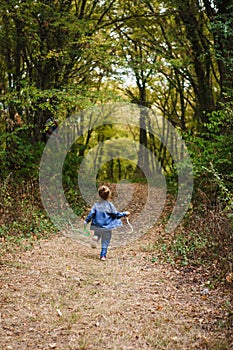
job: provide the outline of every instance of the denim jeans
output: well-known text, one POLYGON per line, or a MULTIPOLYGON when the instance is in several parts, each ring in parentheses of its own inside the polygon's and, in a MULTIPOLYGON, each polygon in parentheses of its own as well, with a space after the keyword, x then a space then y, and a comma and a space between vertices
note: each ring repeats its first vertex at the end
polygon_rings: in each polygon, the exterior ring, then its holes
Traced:
POLYGON ((111 230, 104 230, 100 231, 95 231, 94 235, 99 237, 97 238, 100 239, 101 237, 101 248, 100 257, 106 256, 107 254, 107 250, 110 243, 111 237, 111 230))

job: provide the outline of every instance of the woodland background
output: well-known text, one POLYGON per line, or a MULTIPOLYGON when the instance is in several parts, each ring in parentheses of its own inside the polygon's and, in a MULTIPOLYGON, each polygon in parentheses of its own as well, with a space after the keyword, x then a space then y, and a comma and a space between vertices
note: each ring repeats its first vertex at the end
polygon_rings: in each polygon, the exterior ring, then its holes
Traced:
MULTIPOLYGON (((46 121, 50 118, 55 118, 59 124, 73 114, 102 103, 128 102, 156 110, 159 115, 169 120, 186 142, 194 168, 194 189, 192 203, 182 223, 172 235, 162 237, 153 247, 163 252, 163 257, 172 263, 184 266, 203 264, 210 269, 215 280, 231 285, 233 278, 232 263, 233 259, 232 210, 233 168, 232 164, 233 134, 233 7, 232 1, 218 0, 175 0, 171 1, 83 0, 70 1, 0 0, 0 159, 1 163, 0 220, 1 254, 27 239, 28 244, 57 231, 46 215, 40 200, 38 181, 40 159, 46 143, 46 121)), ((64 189, 69 202, 79 215, 86 209, 77 187, 78 167, 88 150, 103 141, 115 139, 125 131, 112 125, 92 129, 74 144, 66 159, 63 175, 64 189)), ((170 156, 165 147, 151 136, 149 120, 143 113, 138 127, 127 131, 128 137, 151 150, 161 164, 169 189, 166 207, 160 224, 164 226, 176 196, 176 170, 170 156)), ((143 174, 124 159, 116 159, 104 165, 98 175, 97 181, 117 182, 123 177, 133 182, 144 182, 143 174)))

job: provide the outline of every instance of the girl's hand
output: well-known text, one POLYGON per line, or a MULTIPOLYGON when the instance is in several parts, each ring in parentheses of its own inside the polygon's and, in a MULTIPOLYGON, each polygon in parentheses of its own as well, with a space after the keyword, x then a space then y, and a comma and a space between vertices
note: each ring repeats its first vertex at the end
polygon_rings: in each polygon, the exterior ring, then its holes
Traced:
POLYGON ((131 214, 129 213, 131 212, 127 211, 125 212, 126 216, 129 216, 131 214))

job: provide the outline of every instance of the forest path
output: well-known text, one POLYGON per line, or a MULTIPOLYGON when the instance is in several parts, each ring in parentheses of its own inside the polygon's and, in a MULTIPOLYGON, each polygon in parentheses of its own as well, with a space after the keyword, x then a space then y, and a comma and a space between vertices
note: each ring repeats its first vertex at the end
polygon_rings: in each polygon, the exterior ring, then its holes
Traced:
POLYGON ((75 350, 110 349, 122 350, 161 349, 177 350, 194 349, 230 349, 233 345, 227 337, 223 323, 225 313, 224 306, 228 297, 224 290, 214 289, 205 294, 206 278, 203 270, 180 271, 168 265, 153 261, 151 253, 147 247, 159 237, 155 229, 130 246, 109 250, 108 258, 104 263, 98 259, 99 250, 80 245, 70 239, 60 235, 35 243, 33 249, 6 255, 1 263, 1 301, 0 350, 49 349, 75 350))

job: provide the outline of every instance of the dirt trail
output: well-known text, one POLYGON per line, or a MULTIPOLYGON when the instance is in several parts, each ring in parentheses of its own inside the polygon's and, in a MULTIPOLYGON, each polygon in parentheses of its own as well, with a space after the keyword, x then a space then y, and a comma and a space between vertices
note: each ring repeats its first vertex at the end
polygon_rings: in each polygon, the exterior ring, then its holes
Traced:
MULTIPOLYGON (((129 246, 110 250, 107 261, 101 262, 98 258, 99 251, 78 244, 60 235, 34 245, 34 249, 5 257, 1 267, 1 307, 0 350, 71 349, 114 349, 118 350, 143 349, 212 349, 231 349, 232 345, 223 326, 224 310, 223 306, 228 296, 219 290, 210 290, 207 295, 202 295, 204 277, 197 271, 184 273, 163 264, 153 263, 149 252, 145 251, 149 234, 129 246)), ((151 232, 151 240, 156 239, 151 232)))

